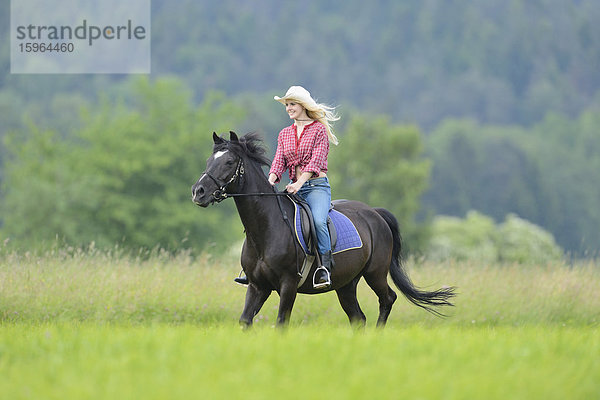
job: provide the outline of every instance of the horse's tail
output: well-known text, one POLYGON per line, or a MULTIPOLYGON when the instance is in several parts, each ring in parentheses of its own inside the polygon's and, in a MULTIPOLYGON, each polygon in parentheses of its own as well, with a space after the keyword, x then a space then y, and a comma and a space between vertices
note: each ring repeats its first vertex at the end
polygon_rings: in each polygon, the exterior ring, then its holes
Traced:
POLYGON ((393 244, 392 257, 390 267, 390 274, 393 281, 397 287, 410 302, 430 312, 439 316, 445 315, 430 307, 443 306, 454 306, 449 300, 455 296, 455 287, 442 288, 434 291, 424 291, 415 286, 412 282, 404 269, 401 252, 402 240, 399 230, 398 222, 394 215, 389 211, 383 208, 375 208, 375 210, 386 222, 392 232, 393 240, 393 244))

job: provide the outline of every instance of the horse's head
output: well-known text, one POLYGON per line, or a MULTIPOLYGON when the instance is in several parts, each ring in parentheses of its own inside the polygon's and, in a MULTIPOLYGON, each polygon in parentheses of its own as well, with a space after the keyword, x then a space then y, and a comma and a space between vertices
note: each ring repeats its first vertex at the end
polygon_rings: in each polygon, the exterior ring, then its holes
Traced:
POLYGON ((196 204, 202 207, 206 207, 211 204, 225 199, 227 191, 235 190, 235 186, 238 185, 244 172, 244 167, 242 157, 234 151, 232 151, 232 146, 240 142, 235 132, 230 132, 230 142, 213 133, 214 146, 212 155, 208 158, 206 169, 195 184, 192 187, 192 201, 196 204))

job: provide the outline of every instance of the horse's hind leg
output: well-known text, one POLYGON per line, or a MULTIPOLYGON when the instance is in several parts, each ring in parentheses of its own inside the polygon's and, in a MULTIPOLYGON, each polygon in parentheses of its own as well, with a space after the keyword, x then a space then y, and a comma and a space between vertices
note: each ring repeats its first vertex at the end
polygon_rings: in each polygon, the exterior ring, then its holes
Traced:
POLYGON ((372 271, 366 271, 364 275, 365 280, 379 298, 379 315, 376 326, 381 327, 385 326, 393 305, 397 298, 397 295, 387 283, 387 271, 382 268, 380 270, 372 271))
POLYGON ((349 319, 351 324, 361 327, 364 327, 366 323, 366 317, 362 311, 357 300, 356 291, 359 277, 348 284, 336 290, 339 301, 343 309, 346 313, 349 319))

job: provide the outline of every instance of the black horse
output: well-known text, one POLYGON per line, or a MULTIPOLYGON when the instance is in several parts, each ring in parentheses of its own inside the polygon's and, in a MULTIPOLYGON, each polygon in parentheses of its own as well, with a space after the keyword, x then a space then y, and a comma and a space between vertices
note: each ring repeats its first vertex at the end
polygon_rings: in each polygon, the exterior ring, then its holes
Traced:
MULTIPOLYGON (((280 297, 277 325, 288 324, 297 293, 316 294, 324 291, 313 289, 311 278, 298 287, 300 280, 298 268, 306 257, 292 234, 284 215, 293 215, 293 204, 286 199, 279 198, 261 168, 270 164, 259 136, 253 133, 238 138, 234 132, 230 132, 230 141, 213 134, 214 145, 213 152, 207 161, 206 170, 192 188, 192 201, 203 208, 229 197, 233 197, 246 233, 241 256, 242 267, 249 280, 244 308, 239 322, 250 327, 254 318, 274 289, 280 297)), ((356 291, 358 282, 362 276, 379 298, 379 314, 377 325, 384 327, 397 296, 387 283, 388 271, 394 283, 409 301, 435 314, 442 315, 432 307, 453 305, 449 300, 454 296, 454 288, 444 288, 433 291, 424 291, 414 286, 401 265, 401 240, 397 221, 393 214, 382 208, 372 208, 357 201, 334 201, 335 208, 349 218, 358 230, 363 244, 361 248, 346 251, 335 255, 330 290, 335 290, 341 305, 351 323, 363 325, 367 322, 357 300, 356 291)), ((314 264, 309 276, 314 273, 314 264)))

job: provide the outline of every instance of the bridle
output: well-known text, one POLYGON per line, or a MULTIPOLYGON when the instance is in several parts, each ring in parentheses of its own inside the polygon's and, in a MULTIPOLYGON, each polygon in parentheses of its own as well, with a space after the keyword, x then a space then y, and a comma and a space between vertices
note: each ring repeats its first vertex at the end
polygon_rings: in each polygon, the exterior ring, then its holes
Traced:
POLYGON ((232 194, 228 194, 226 191, 226 187, 232 183, 237 179, 241 180, 245 172, 245 170, 242 159, 240 158, 235 172, 229 180, 225 183, 221 184, 218 179, 214 177, 207 171, 205 173, 218 187, 212 194, 214 201, 218 203, 228 198, 229 197, 233 197, 232 194))
POLYGON ((224 200, 231 197, 261 196, 289 196, 290 194, 286 192, 269 192, 247 193, 227 193, 226 188, 228 186, 232 183, 237 180, 241 183, 245 173, 245 169, 242 158, 240 158, 235 172, 227 182, 221 184, 218 179, 214 177, 208 172, 204 172, 218 187, 212 194, 213 198, 216 203, 219 203, 224 200))

